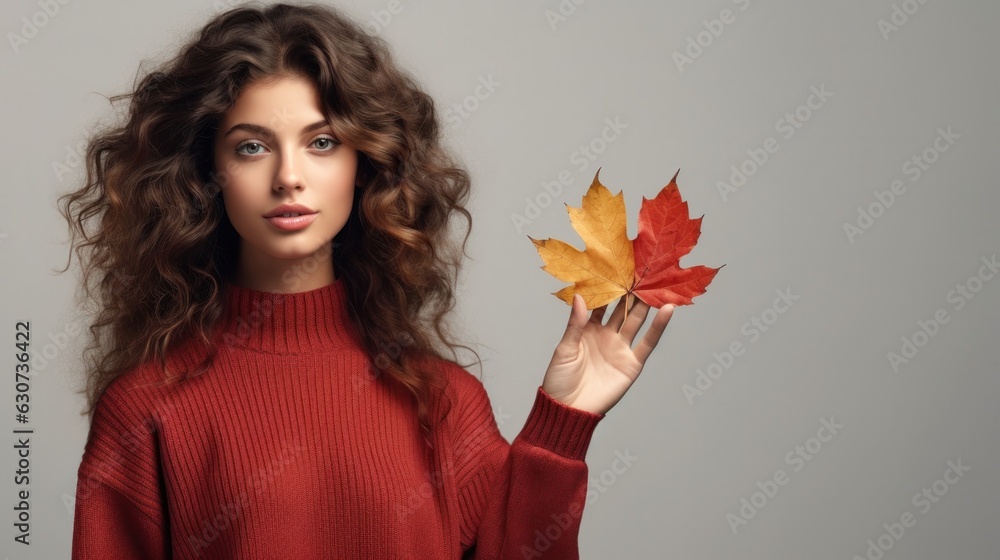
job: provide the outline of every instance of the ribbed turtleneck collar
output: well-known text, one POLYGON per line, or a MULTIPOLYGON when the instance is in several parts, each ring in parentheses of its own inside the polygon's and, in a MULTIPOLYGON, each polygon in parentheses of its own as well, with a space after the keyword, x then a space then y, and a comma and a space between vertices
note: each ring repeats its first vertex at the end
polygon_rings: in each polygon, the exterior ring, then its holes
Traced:
POLYGON ((323 352, 358 344, 358 332, 347 314, 346 286, 343 277, 339 277, 332 284, 306 291, 294 293, 282 293, 262 291, 228 283, 226 289, 227 306, 219 325, 219 343, 242 347, 273 354, 299 354, 323 352))

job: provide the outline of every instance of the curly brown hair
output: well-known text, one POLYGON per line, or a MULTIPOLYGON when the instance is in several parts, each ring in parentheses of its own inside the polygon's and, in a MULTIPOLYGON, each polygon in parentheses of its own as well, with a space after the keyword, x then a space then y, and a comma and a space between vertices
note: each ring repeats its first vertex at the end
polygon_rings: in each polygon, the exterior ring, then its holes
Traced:
POLYGON ((416 400, 420 425, 427 432, 433 427, 428 410, 431 388, 438 376, 418 354, 445 358, 438 341, 447 346, 456 362, 455 347, 472 348, 453 342, 447 314, 455 305, 453 289, 471 229, 471 216, 464 206, 470 191, 469 175, 442 146, 435 104, 411 76, 397 67, 386 43, 334 8, 313 4, 276 4, 264 7, 240 6, 214 16, 174 58, 136 79, 133 91, 109 97, 111 103, 130 100, 124 124, 99 129, 87 139, 85 185, 59 198, 60 211, 69 223, 71 243, 82 263, 84 296, 98 305, 85 354, 96 353, 86 361, 87 415, 91 417, 102 393, 118 376, 155 357, 166 372, 168 353, 184 340, 199 339, 209 351, 198 368, 175 378, 182 379, 205 372, 218 350, 210 332, 223 314, 226 302, 222 286, 234 277, 239 237, 225 214, 221 193, 227 176, 213 169, 213 138, 221 118, 234 103, 242 87, 253 81, 291 74, 309 76, 319 90, 324 112, 340 139, 358 149, 358 183, 349 220, 333 240, 332 265, 344 279, 350 317, 361 333, 364 347, 386 373, 380 379, 404 384, 416 400), (448 236, 452 213, 464 215, 468 226, 460 245, 448 236))

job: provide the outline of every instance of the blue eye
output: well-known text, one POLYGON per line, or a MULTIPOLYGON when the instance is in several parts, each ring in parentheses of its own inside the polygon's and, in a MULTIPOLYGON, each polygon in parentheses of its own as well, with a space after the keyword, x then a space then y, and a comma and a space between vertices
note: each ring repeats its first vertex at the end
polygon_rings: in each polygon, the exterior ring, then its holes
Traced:
POLYGON ((260 152, 249 153, 242 151, 244 147, 245 148, 251 146, 255 146, 259 148, 262 148, 261 144, 254 142, 247 142, 237 146, 236 151, 237 154, 248 155, 255 155, 260 152))
POLYGON ((315 140, 313 144, 323 141, 331 143, 328 149, 319 148, 324 151, 328 151, 336 147, 339 143, 334 138, 328 137, 320 137, 315 140))

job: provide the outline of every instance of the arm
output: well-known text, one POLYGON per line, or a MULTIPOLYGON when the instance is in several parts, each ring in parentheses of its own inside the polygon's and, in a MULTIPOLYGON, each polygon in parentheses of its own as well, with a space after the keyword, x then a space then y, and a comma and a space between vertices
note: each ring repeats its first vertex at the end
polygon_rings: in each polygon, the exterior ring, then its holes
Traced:
POLYGON ((477 560, 544 558, 577 560, 579 556, 577 537, 587 491, 587 466, 583 459, 595 426, 634 383, 672 316, 674 305, 666 304, 656 310, 651 326, 633 349, 633 343, 651 307, 639 300, 633 305, 623 296, 606 324, 602 323, 607 305, 595 309, 588 319, 583 296, 574 294, 567 329, 556 348, 525 426, 509 447, 502 443, 481 383, 467 392, 470 414, 463 415, 458 437, 462 440, 485 442, 474 456, 479 463, 458 463, 458 492, 463 515, 463 548, 477 560), (476 543, 468 543, 466 522, 476 525, 476 543), (634 307, 630 315, 624 310, 634 307))
POLYGON ((73 529, 72 558, 76 560, 94 560, 110 558, 129 560, 163 559, 170 557, 165 553, 167 532, 163 522, 151 518, 122 493, 103 483, 82 475, 78 480, 77 497, 73 529), (85 493, 85 499, 80 498, 85 493))
POLYGON ((456 425, 456 477, 463 522, 463 549, 468 559, 483 560, 538 558, 579 559, 578 534, 587 492, 588 467, 584 459, 594 429, 603 416, 563 405, 552 399, 539 387, 535 395, 535 402, 521 431, 509 445, 499 432, 484 388, 478 380, 466 373, 468 383, 462 399, 466 403, 456 425))
POLYGON ((120 379, 110 385, 101 397, 95 410, 83 456, 78 472, 73 530, 72 559, 79 560, 115 558, 125 560, 162 560, 170 557, 165 500, 160 482, 159 455, 154 421, 141 411, 147 409, 140 400, 126 392, 124 380, 120 379))

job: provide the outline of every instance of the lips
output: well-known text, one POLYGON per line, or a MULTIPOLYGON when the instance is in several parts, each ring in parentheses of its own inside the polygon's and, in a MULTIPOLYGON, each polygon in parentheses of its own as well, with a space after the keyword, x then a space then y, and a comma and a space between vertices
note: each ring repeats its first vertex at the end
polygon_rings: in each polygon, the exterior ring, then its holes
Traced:
POLYGON ((293 217, 316 214, 316 211, 306 206, 299 204, 284 204, 265 214, 263 217, 267 218, 280 217, 293 217))
POLYGON ((263 217, 276 228, 283 231, 295 231, 303 229, 310 225, 317 218, 317 212, 309 207, 299 204, 284 204, 266 213, 263 217))
POLYGON ((317 218, 317 213, 286 217, 282 216, 275 216, 266 218, 268 222, 278 229, 285 231, 295 231, 303 229, 310 225, 317 218))

